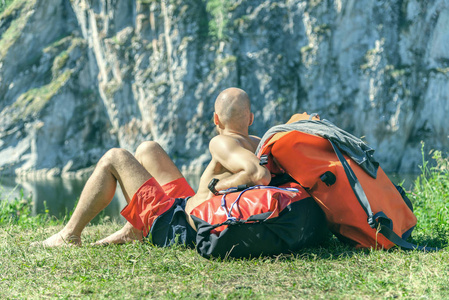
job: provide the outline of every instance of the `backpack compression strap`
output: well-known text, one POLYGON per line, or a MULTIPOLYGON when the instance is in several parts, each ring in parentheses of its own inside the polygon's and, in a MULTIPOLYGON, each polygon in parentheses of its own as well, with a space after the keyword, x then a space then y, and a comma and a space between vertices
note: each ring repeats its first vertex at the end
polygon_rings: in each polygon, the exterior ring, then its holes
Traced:
POLYGON ((389 240, 402 248, 411 250, 432 251, 439 251, 439 248, 415 245, 406 241, 395 233, 392 229, 392 221, 382 212, 373 215, 368 199, 362 187, 355 174, 338 148, 333 142, 329 140, 337 156, 343 167, 351 187, 355 195, 368 217, 367 221, 371 228, 378 228, 380 233, 384 235, 389 240))

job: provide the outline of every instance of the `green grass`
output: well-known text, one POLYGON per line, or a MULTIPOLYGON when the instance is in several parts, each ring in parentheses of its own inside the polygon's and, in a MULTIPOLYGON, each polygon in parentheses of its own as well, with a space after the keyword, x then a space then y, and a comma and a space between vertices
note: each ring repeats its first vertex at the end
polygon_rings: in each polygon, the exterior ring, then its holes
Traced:
POLYGON ((424 238, 435 241, 437 246, 441 246, 446 245, 449 240, 449 159, 443 156, 442 151, 431 151, 432 158, 436 162, 436 166, 430 167, 429 163, 423 159, 422 175, 416 179, 413 191, 409 195, 415 207, 415 211, 418 221, 414 238, 419 240, 424 238))
MULTIPOLYGON (((148 243, 101 247, 91 247, 90 243, 119 229, 122 225, 112 222, 105 222, 87 227, 83 236, 84 246, 55 249, 29 248, 30 242, 42 239, 58 231, 62 226, 62 222, 44 215, 29 217, 29 199, 21 197, 8 204, 0 201, 0 295, 2 299, 49 298, 110 298, 123 299, 159 298, 266 299, 278 298, 285 299, 299 298, 316 299, 375 299, 379 298, 432 299, 448 299, 449 257, 447 249, 437 252, 427 253, 394 249, 388 251, 358 250, 348 247, 333 239, 324 247, 305 249, 296 255, 246 260, 207 260, 201 257, 193 250, 180 247, 168 248, 157 248, 148 243)), ((414 242, 446 247, 448 242, 449 220, 447 213, 449 180, 448 159, 435 151, 433 155, 438 164, 432 168, 425 162, 422 169, 423 173, 415 183, 415 187, 409 195, 415 206, 418 222, 413 237, 414 242)))

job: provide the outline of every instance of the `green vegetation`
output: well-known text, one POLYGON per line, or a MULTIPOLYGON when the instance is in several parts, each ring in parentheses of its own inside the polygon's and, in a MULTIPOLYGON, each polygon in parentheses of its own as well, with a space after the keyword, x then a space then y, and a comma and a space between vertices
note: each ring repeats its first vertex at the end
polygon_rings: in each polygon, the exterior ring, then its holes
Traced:
POLYGON ((318 25, 314 27, 313 28, 313 32, 316 34, 329 34, 331 30, 331 26, 327 24, 320 24, 322 25, 318 25))
POLYGON ((233 55, 229 55, 223 58, 218 58, 215 60, 215 64, 216 68, 220 69, 226 67, 226 66, 235 64, 237 60, 237 57, 233 55))
POLYGON ((58 77, 63 73, 67 71, 64 68, 69 60, 71 54, 75 49, 85 47, 85 43, 83 39, 79 38, 76 38, 72 36, 67 36, 55 42, 51 45, 47 47, 42 51, 45 53, 49 53, 55 56, 52 67, 52 75, 54 79, 58 77))
POLYGON ((227 15, 230 10, 230 1, 212 0, 206 0, 206 11, 213 17, 209 22, 209 35, 216 39, 220 41, 225 39, 227 35, 227 25, 229 20, 227 15))
POLYGON ((139 3, 145 4, 149 4, 157 2, 157 0, 138 0, 139 3))
POLYGON ((16 16, 18 17, 10 21, 8 28, 0 37, 0 57, 5 57, 8 50, 20 36, 24 29, 31 14, 25 13, 24 14, 23 10, 27 11, 31 10, 34 5, 36 0, 24 0, 6 1, 0 0, 1 5, 0 6, 0 19, 14 18, 16 16))
POLYGON ((415 213, 419 221, 416 228, 417 233, 413 236, 418 240, 426 238, 430 240, 434 240, 438 246, 446 245, 449 240, 449 158, 443 156, 442 151, 431 151, 430 153, 437 165, 431 168, 428 162, 423 159, 422 174, 424 174, 416 179, 415 185, 410 197, 415 207, 415 213))
POLYGON ((107 98, 113 98, 116 92, 120 90, 122 87, 122 86, 117 80, 113 79, 111 79, 104 87, 104 92, 107 98))
POLYGON ((400 80, 406 76, 408 76, 410 75, 410 71, 409 67, 396 67, 392 65, 387 65, 385 68, 385 72, 390 75, 395 80, 400 80))
MULTIPOLYGON (((193 250, 180 247, 158 248, 148 244, 130 244, 118 246, 98 247, 87 246, 92 242, 119 229, 121 224, 104 221, 98 225, 86 227, 83 237, 85 246, 56 249, 29 248, 30 242, 42 239, 58 231, 62 226, 59 221, 51 219, 45 215, 29 216, 29 200, 22 197, 7 204, 2 200, 0 209, 0 294, 4 299, 51 298, 115 298, 119 299, 160 298, 276 299, 306 298, 355 299, 401 298, 412 299, 446 299, 448 294, 449 256, 446 249, 439 252, 427 253, 394 249, 387 251, 357 250, 344 245, 334 239, 328 245, 304 250, 296 255, 273 258, 258 258, 250 260, 207 260, 202 258, 193 250)), ((448 206, 449 198, 449 160, 437 151, 432 151, 437 166, 432 167, 425 161, 422 167, 422 175, 416 180, 414 189, 409 195, 415 207, 418 223, 414 233, 414 242, 436 246, 447 247, 449 230, 448 206)))
POLYGON ((70 44, 73 39, 73 37, 71 36, 65 36, 55 41, 51 44, 45 48, 44 48, 43 52, 46 53, 50 53, 54 54, 61 51, 61 49, 65 49, 68 48, 68 44, 70 44))
POLYGON ((72 73, 70 70, 66 70, 66 71, 56 78, 48 84, 44 86, 37 88, 32 89, 21 95, 18 99, 13 105, 15 107, 19 107, 23 108, 20 117, 23 118, 37 113, 41 111, 52 97, 57 93, 60 89, 69 79, 72 73))
POLYGON ((311 0, 307 2, 309 3, 308 4, 310 7, 312 9, 318 6, 322 3, 322 0, 311 0))
POLYGON ((309 45, 308 45, 301 47, 300 52, 303 54, 309 52, 313 50, 313 47, 309 45))
POLYGON ((21 10, 28 1, 26 0, 0 0, 0 15, 1 19, 4 19, 14 14, 19 10, 21 10))
POLYGON ((69 52, 67 51, 63 51, 54 59, 52 67, 52 72, 54 79, 57 75, 58 71, 62 69, 66 64, 69 58, 69 52))
POLYGON ((14 2, 14 0, 0 0, 0 14, 2 14, 8 6, 14 2))
POLYGON ((5 56, 8 50, 20 36, 25 26, 29 16, 30 15, 24 14, 18 18, 13 20, 8 28, 1 37, 0 42, 0 56, 3 57, 5 56))
POLYGON ((6 225, 18 227, 20 229, 29 230, 37 227, 44 226, 53 226, 62 224, 62 221, 54 218, 50 218, 48 214, 48 210, 45 208, 45 213, 35 216, 31 216, 31 210, 33 204, 31 200, 31 196, 25 196, 22 190, 20 194, 20 198, 16 198, 12 200, 12 201, 6 198, 1 197, 1 189, 0 192, 0 228, 6 225))
POLYGON ((447 68, 436 68, 436 72, 441 73, 447 75, 449 72, 449 67, 445 67, 447 68))

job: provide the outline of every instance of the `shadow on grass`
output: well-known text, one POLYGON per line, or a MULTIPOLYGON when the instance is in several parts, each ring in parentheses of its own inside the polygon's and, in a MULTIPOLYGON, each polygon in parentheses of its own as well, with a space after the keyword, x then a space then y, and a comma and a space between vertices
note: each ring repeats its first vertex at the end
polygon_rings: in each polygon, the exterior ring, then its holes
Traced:
POLYGON ((413 243, 413 244, 422 246, 435 247, 441 249, 448 247, 449 235, 448 233, 442 232, 441 233, 437 233, 437 235, 435 236, 430 236, 422 235, 412 236, 409 240, 409 242, 413 243))
POLYGON ((333 237, 328 241, 323 242, 315 246, 306 247, 296 252, 289 254, 283 254, 272 256, 264 256, 241 258, 230 257, 222 258, 214 258, 216 257, 209 258, 209 260, 218 262, 241 261, 251 261, 256 260, 270 262, 286 262, 300 259, 303 260, 323 260, 349 258, 358 255, 368 255, 371 251, 367 249, 358 249, 342 243, 333 237))
MULTIPOLYGON (((341 242, 337 238, 333 237, 328 241, 317 246, 302 249, 296 253, 290 254, 284 254, 273 257, 266 257, 252 258, 255 259, 263 259, 271 261, 292 261, 297 259, 310 260, 334 260, 350 258, 357 256, 366 256, 370 255, 375 251, 393 252, 399 250, 408 252, 413 250, 402 249, 398 247, 393 247, 387 250, 359 249, 341 242)), ((420 236, 414 238, 410 238, 409 242, 416 245, 434 247, 438 248, 441 250, 448 247, 448 234, 442 234, 436 237, 420 236)))

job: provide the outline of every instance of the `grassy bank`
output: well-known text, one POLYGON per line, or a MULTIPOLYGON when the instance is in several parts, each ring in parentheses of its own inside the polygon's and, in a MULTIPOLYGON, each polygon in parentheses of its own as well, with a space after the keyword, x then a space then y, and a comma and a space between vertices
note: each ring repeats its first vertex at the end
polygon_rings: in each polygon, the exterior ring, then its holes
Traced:
MULTIPOLYGON (((425 253, 395 249, 384 251, 356 250, 346 246, 334 239, 325 246, 304 250, 296 255, 248 260, 235 260, 219 261, 202 259, 194 250, 179 248, 162 249, 146 244, 131 244, 119 246, 93 247, 86 245, 118 229, 122 225, 105 221, 98 225, 87 227, 83 237, 85 246, 59 249, 30 248, 28 243, 46 237, 61 228, 62 222, 44 215, 29 217, 29 204, 23 198, 6 205, 4 200, 0 207, 0 295, 2 299, 19 298, 163 298, 232 298, 254 299, 277 298, 324 298, 341 299, 404 298, 411 299, 420 298, 441 299, 448 298, 449 256, 446 249, 439 252, 425 253)), ((435 246, 446 247, 449 240, 449 181, 448 160, 443 158, 439 152, 435 152, 434 157, 438 162, 437 168, 431 168, 425 163, 423 167, 423 175, 416 180, 414 190, 408 194, 415 206, 418 223, 413 235, 413 242, 435 246)))

